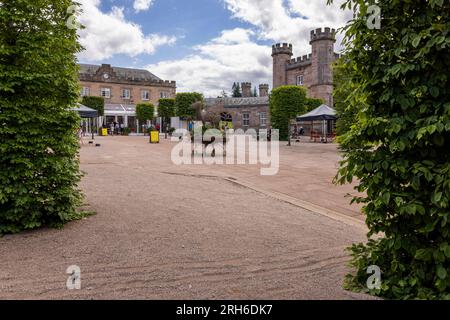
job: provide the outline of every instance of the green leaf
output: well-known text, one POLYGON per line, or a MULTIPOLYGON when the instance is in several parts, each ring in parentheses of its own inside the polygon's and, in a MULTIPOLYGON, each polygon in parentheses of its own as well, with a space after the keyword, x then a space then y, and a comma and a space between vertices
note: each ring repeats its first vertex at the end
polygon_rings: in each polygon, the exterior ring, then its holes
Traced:
POLYGON ((418 35, 413 39, 412 44, 414 48, 417 48, 418 44, 419 45, 421 38, 421 37, 422 36, 418 35))
POLYGON ((436 87, 431 87, 430 90, 430 94, 433 95, 431 96, 435 98, 439 96, 439 89, 436 87))
POLYGON ((442 192, 438 192, 436 193, 435 193, 433 197, 433 201, 437 203, 438 202, 441 200, 443 194, 442 192))
POLYGON ((428 261, 431 260, 432 253, 431 252, 429 249, 421 249, 417 250, 415 255, 415 259, 424 261, 428 261))
POLYGON ((391 195, 389 195, 391 194, 387 192, 382 195, 382 200, 385 205, 389 205, 391 195))
POLYGON ((441 265, 437 267, 437 275, 440 279, 445 280, 447 276, 447 272, 445 268, 441 265))

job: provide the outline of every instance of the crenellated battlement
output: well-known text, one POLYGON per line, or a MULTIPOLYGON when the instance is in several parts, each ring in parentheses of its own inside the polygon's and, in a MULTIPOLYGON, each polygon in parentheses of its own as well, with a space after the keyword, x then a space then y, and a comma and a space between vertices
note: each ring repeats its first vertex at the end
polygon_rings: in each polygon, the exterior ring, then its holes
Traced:
POLYGON ((281 44, 282 43, 278 43, 272 46, 272 56, 279 54, 287 54, 291 56, 293 55, 293 49, 292 44, 285 43, 281 44))
POLYGON ((325 29, 319 28, 311 31, 311 39, 310 43, 320 40, 331 40, 336 41, 336 30, 328 27, 324 28, 325 29))
POLYGON ((288 65, 291 65, 296 64, 294 65, 301 64, 311 64, 312 54, 308 54, 310 55, 303 55, 302 57, 298 57, 294 59, 291 59, 288 63, 288 65))

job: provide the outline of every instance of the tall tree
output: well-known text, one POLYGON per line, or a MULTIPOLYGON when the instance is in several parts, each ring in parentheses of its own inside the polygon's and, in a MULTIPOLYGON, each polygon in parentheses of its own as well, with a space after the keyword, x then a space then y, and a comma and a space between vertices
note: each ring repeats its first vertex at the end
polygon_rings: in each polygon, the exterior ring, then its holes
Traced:
POLYGON ((256 86, 255 85, 253 92, 253 97, 258 97, 258 94, 256 86))
POLYGON ((165 133, 168 126, 166 125, 170 124, 170 119, 171 117, 175 117, 176 113, 175 108, 175 99, 161 99, 159 100, 158 113, 159 117, 161 117, 163 121, 163 127, 165 133))
POLYGON ((341 147, 344 157, 337 179, 341 183, 349 182, 356 178, 357 189, 363 195, 353 200, 364 204, 363 210, 369 230, 369 237, 379 234, 364 244, 354 245, 351 249, 355 272, 347 277, 347 286, 351 288, 366 288, 368 266, 376 265, 382 270, 381 286, 371 286, 370 293, 393 299, 450 299, 450 293, 450 114, 450 61, 449 57, 450 37, 450 2, 441 0, 417 1, 403 1, 381 0, 375 1, 381 10, 381 29, 368 28, 368 16, 369 10, 367 2, 356 0, 346 0, 344 5, 354 10, 355 16, 345 28, 345 56, 351 63, 350 80, 357 85, 347 102, 357 110, 356 122, 343 137, 341 147))
POLYGON ((297 115, 304 113, 306 110, 306 91, 303 87, 295 86, 282 86, 273 90, 270 99, 270 110, 272 127, 279 130, 280 140, 288 140, 289 136, 289 124, 291 120, 295 119, 297 115))
POLYGON ((195 116, 195 111, 192 107, 192 105, 196 102, 202 102, 203 100, 203 95, 199 93, 193 92, 189 93, 179 93, 176 95, 175 102, 176 115, 180 117, 183 117, 191 119, 195 116))
POLYGON ((153 104, 151 103, 141 103, 136 105, 136 116, 140 123, 143 124, 147 123, 147 121, 150 121, 154 119, 155 115, 155 108, 153 104))
POLYGON ((307 98, 305 103, 306 107, 306 108, 305 112, 309 112, 319 107, 320 106, 325 103, 324 100, 316 98, 307 98))
POLYGON ((104 110, 105 102, 103 97, 91 96, 84 96, 81 101, 82 104, 97 111, 99 116, 104 116, 104 110))
POLYGON ((0 233, 10 233, 42 226, 60 226, 78 216, 77 208, 81 200, 81 194, 77 186, 80 178, 76 132, 80 125, 80 117, 69 108, 75 108, 79 98, 78 75, 78 68, 75 55, 82 50, 77 40, 77 32, 66 24, 69 17, 67 10, 73 1, 65 0, 22 1, 1 1, 0 9, 0 124, 0 198, 0 233))
POLYGON ((242 95, 241 88, 239 83, 235 83, 233 84, 232 93, 232 97, 236 98, 238 97, 242 97, 242 95))

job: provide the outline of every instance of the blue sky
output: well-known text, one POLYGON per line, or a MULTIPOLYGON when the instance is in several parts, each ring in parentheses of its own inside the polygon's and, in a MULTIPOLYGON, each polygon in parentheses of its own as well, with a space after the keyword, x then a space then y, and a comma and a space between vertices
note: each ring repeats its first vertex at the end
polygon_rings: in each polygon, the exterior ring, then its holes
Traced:
POLYGON ((294 54, 301 55, 310 53, 309 38, 310 30, 321 27, 340 28, 350 16, 336 7, 326 7, 326 0, 80 0, 83 11, 79 19, 86 28, 80 32, 80 40, 86 50, 78 56, 80 62, 97 64, 108 63, 116 66, 146 68, 161 78, 178 81, 178 91, 199 91, 208 96, 216 96, 224 89, 228 92, 233 82, 251 82, 255 85, 262 83, 271 84, 271 45, 278 42, 288 42, 294 44, 294 54))

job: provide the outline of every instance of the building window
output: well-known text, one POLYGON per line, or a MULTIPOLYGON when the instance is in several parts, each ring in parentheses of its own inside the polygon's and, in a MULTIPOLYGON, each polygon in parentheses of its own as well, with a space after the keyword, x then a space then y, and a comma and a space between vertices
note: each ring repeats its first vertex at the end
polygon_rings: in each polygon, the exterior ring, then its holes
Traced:
POLYGON ((243 126, 249 126, 250 124, 250 114, 248 113, 243 113, 243 126))
POLYGON ((267 124, 267 113, 265 112, 260 112, 260 126, 266 126, 267 124))
POLYGON ((303 75, 299 75, 298 77, 297 75, 297 85, 299 86, 303 86, 304 84, 304 77, 303 75))
POLYGON ((150 94, 148 90, 144 90, 142 91, 141 92, 141 96, 142 100, 146 100, 144 101, 150 100, 150 94))
POLYGON ((101 96, 108 99, 111 97, 111 89, 109 88, 101 88, 101 96))
POLYGON ((160 92, 160 98, 165 99, 165 98, 169 98, 169 94, 166 92, 160 92))
POLYGON ((88 87, 82 87, 81 92, 81 96, 89 96, 90 94, 90 88, 88 87))
POLYGON ((122 98, 125 99, 130 99, 131 97, 131 91, 128 89, 123 89, 122 92, 122 98))

